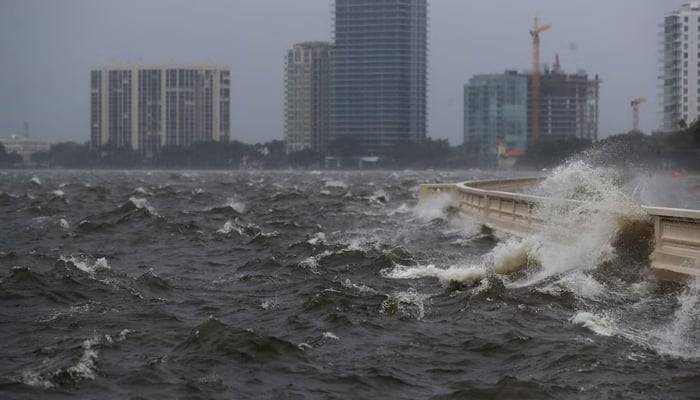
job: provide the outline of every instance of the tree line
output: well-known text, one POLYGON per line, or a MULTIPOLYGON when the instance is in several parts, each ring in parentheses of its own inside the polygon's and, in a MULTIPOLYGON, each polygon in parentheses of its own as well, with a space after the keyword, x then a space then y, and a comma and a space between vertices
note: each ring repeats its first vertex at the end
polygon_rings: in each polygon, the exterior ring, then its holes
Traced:
MULTIPOLYGON (((87 143, 66 142, 53 144, 49 151, 32 155, 32 161, 36 166, 50 168, 163 168, 230 169, 248 168, 257 169, 309 168, 323 168, 325 156, 350 157, 357 154, 364 154, 359 143, 349 139, 342 139, 329 144, 327 153, 323 154, 308 150, 286 154, 284 142, 279 140, 255 144, 250 144, 234 141, 224 143, 210 142, 200 142, 187 147, 165 146, 149 158, 129 148, 110 146, 94 149, 87 143)), ((673 133, 648 136, 636 131, 612 136, 596 142, 574 138, 566 138, 543 140, 530 146, 526 155, 517 159, 516 168, 537 169, 554 167, 573 157, 587 158, 597 163, 612 166, 621 166, 635 164, 655 168, 666 168, 700 170, 700 121, 673 133)), ((479 168, 479 162, 476 151, 468 145, 451 146, 447 140, 428 138, 420 143, 408 142, 400 143, 387 150, 376 166, 380 168, 446 169, 467 168, 479 168)), ((0 143, 0 168, 21 164, 22 160, 17 154, 9 153, 0 143)))

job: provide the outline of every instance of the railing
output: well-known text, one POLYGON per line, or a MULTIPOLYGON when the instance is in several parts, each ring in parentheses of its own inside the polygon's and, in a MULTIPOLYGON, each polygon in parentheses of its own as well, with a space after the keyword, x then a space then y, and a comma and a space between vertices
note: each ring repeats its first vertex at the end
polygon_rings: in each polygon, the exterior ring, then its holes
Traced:
MULTIPOLYGON (((497 180, 475 181, 453 184, 433 184, 421 185, 419 196, 421 202, 437 194, 448 194, 451 198, 451 205, 464 213, 477 218, 486 225, 498 230, 506 231, 517 236, 526 236, 542 228, 547 223, 538 217, 536 209, 549 201, 548 198, 515 192, 541 182, 544 178, 522 178, 497 180)), ((700 277, 700 210, 687 210, 644 206, 643 208, 653 221, 654 231, 654 250, 651 256, 651 266, 660 278, 665 280, 682 281, 689 278, 700 277)))

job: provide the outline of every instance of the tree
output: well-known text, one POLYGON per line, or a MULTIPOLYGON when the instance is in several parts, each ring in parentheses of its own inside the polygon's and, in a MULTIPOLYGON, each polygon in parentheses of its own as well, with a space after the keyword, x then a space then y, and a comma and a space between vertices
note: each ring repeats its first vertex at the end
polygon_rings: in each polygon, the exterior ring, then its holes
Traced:
POLYGON ((15 153, 7 153, 6 149, 2 143, 0 143, 0 167, 10 167, 23 162, 22 157, 15 153))

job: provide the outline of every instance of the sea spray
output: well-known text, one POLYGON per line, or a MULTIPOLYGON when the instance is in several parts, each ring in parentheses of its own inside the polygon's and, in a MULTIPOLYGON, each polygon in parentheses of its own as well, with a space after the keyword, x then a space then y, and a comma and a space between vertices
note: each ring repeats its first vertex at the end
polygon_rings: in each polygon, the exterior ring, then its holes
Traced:
POLYGON ((658 340, 656 347, 661 354, 688 359, 700 359, 700 277, 689 283, 687 288, 678 296, 678 308, 675 312, 671 321, 668 325, 654 332, 658 340))
POLYGON ((543 228, 525 240, 530 258, 536 260, 540 267, 537 272, 518 282, 516 286, 528 286, 553 276, 573 271, 589 270, 597 268, 601 263, 612 258, 614 250, 612 245, 620 228, 621 217, 633 219, 642 217, 643 211, 628 198, 617 184, 614 171, 600 168, 594 168, 582 161, 573 161, 554 170, 536 189, 536 193, 544 198, 535 210, 534 217, 544 222, 543 228))
POLYGON ((438 194, 433 194, 423 199, 421 199, 417 206, 413 209, 414 215, 419 219, 426 222, 436 219, 445 217, 447 209, 453 204, 453 196, 449 193, 440 193, 438 194))

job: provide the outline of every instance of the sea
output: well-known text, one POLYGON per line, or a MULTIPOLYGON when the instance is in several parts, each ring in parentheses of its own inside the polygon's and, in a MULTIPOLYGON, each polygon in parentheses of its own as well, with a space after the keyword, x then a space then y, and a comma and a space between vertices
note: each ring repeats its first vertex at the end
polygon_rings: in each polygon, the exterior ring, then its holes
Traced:
POLYGON ((574 163, 542 173, 547 179, 531 191, 554 199, 575 198, 587 204, 585 210, 548 204, 537 210, 552 226, 524 240, 494 231, 449 207, 449 200, 439 196, 418 202, 418 185, 528 175, 493 171, 114 171, 0 170, 0 399, 685 399, 700 398, 700 282, 683 285, 657 281, 649 266, 649 237, 640 224, 620 224, 620 220, 645 221, 639 204, 700 208, 700 179, 692 176, 672 177, 670 173, 620 172, 574 163))

